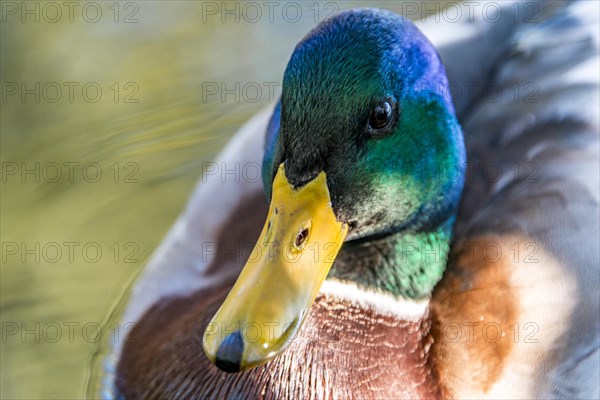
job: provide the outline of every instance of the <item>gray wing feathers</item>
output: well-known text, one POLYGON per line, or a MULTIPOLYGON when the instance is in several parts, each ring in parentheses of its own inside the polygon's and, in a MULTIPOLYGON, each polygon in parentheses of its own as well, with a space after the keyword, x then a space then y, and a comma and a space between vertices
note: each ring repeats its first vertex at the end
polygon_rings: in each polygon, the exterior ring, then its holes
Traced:
MULTIPOLYGON (((447 29, 449 35, 456 27, 458 40, 444 44, 439 51, 448 71, 450 81, 463 88, 474 82, 479 89, 470 97, 463 92, 455 104, 464 131, 470 172, 456 229, 458 242, 483 233, 521 232, 551 251, 565 273, 576 282, 576 306, 569 320, 564 321, 569 330, 549 350, 547 377, 538 383, 537 394, 542 397, 599 397, 600 298, 599 221, 599 70, 599 7, 597 2, 584 1, 565 5, 558 2, 538 2, 539 12, 536 23, 521 22, 505 8, 504 20, 493 23, 482 21, 462 25, 432 26, 435 41, 436 30, 447 29), (486 94, 484 87, 494 90, 486 94), (482 170, 488 166, 488 175, 482 170)), ((560 296, 559 292, 547 296, 560 296)), ((554 310, 539 310, 550 313, 554 310)))

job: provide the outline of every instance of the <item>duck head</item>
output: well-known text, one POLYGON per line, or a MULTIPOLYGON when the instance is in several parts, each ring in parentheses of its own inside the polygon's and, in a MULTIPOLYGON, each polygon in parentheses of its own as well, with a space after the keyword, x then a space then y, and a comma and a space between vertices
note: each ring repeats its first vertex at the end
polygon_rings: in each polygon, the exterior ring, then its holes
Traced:
POLYGON ((260 237, 237 281, 204 333, 204 350, 210 360, 225 371, 240 371, 266 362, 286 349, 293 340, 326 278, 331 277, 352 282, 361 287, 413 299, 427 298, 444 271, 452 224, 463 185, 464 146, 461 129, 454 114, 444 68, 433 46, 411 22, 390 12, 372 9, 359 9, 341 13, 321 23, 297 45, 285 70, 281 100, 275 109, 268 129, 263 167, 263 182, 271 207, 260 237), (366 263, 357 261, 368 246, 383 244, 390 252, 366 263), (436 253, 433 257, 423 257, 425 252, 436 253))

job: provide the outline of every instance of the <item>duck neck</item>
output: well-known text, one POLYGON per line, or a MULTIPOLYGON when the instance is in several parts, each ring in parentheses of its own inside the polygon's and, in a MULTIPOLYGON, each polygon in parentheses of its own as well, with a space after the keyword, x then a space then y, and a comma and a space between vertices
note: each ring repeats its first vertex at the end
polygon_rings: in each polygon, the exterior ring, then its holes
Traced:
POLYGON ((450 245, 454 215, 442 224, 428 230, 420 231, 402 231, 372 240, 351 241, 344 244, 334 263, 328 277, 354 282, 360 287, 367 289, 387 292, 397 297, 418 300, 429 297, 434 287, 441 278, 447 263, 450 245))

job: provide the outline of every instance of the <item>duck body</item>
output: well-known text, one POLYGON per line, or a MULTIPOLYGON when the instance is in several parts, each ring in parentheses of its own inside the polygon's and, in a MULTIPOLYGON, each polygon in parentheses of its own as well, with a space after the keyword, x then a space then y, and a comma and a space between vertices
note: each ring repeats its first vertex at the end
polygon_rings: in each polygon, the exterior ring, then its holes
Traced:
MULTIPOLYGON (((124 342, 115 344, 116 365, 107 385, 107 398, 475 398, 598 397, 600 318, 598 233, 598 202, 598 78, 598 22, 589 17, 598 6, 585 2, 572 4, 528 2, 506 11, 500 21, 469 20, 459 24, 425 24, 421 27, 436 45, 445 68, 415 27, 404 19, 374 10, 349 11, 317 28, 296 48, 285 75, 282 102, 252 119, 222 152, 219 162, 263 162, 263 182, 269 199, 285 165, 285 182, 298 191, 324 170, 335 215, 351 228, 297 334, 280 354, 255 368, 233 374, 223 371, 201 352, 212 316, 223 314, 245 260, 237 250, 260 241, 274 216, 259 183, 210 180, 201 186, 136 285, 123 322, 136 322, 124 342), (399 113, 398 130, 382 138, 357 135, 352 123, 370 116, 360 104, 376 102, 392 97, 399 113), (385 36, 399 30, 414 40, 400 43, 407 71, 399 79, 401 86, 381 95, 379 77, 401 72, 384 62, 386 73, 367 68, 378 63, 367 59, 396 39, 385 36), (364 48, 365 59, 350 66, 362 79, 348 82, 348 75, 324 73, 322 65, 332 65, 326 58, 332 34, 353 38, 351 49, 369 44, 375 48, 364 48), (424 171, 423 160, 433 162, 437 175, 393 181, 393 171, 424 171), (535 84, 535 102, 514 102, 514 84, 535 84), (448 81, 461 88, 479 82, 470 96, 447 97, 448 81), (522 20, 530 14, 516 11, 531 4, 538 6, 540 22, 534 25, 522 20), (490 102, 483 91, 487 82, 502 88, 498 98, 490 102), (357 20, 376 34, 353 37, 357 20), (335 88, 341 88, 364 94, 345 98, 335 88), (208 256, 200 243, 217 243, 208 256), (309 85, 322 75, 328 78, 322 85, 309 85), (492 166, 502 176, 489 177, 492 166), (310 122, 330 121, 321 127, 310 122), (311 118, 301 118, 309 107, 311 118), (336 22, 343 28, 330 31, 336 22)), ((335 69, 345 72, 344 61, 353 59, 349 53, 337 59, 335 69)), ((241 366, 241 353, 228 352, 227 359, 241 366)), ((245 348, 251 347, 251 331, 244 331, 245 348)), ((214 349, 218 363, 223 348, 214 349)))
POLYGON ((354 302, 323 294, 317 298, 301 331, 284 353, 270 362, 249 371, 233 374, 221 371, 205 357, 198 357, 197 352, 204 332, 212 317, 224 300, 233 282, 219 290, 204 291, 187 298, 177 300, 149 311, 147 317, 148 323, 132 332, 127 347, 127 355, 121 361, 118 385, 122 388, 121 395, 125 398, 261 398, 270 399, 295 398, 439 398, 441 394, 437 379, 427 356, 429 347, 433 340, 429 334, 428 321, 425 315, 415 321, 400 320, 394 315, 380 315, 368 308, 362 308, 354 302), (189 334, 179 335, 183 329, 189 334), (149 341, 137 339, 151 337, 149 341), (176 353, 177 363, 172 362, 176 353), (154 380, 145 380, 152 375, 154 380), (201 322, 198 316, 205 316, 201 322), (154 349, 150 354, 148 348, 154 349))

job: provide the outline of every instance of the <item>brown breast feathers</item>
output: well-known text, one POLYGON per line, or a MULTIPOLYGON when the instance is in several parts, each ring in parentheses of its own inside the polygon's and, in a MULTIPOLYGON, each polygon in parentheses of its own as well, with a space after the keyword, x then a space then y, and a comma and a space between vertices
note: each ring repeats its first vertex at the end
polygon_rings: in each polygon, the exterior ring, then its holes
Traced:
POLYGON ((317 299, 293 344, 283 354, 264 365, 251 370, 234 374, 225 373, 213 366, 203 354, 202 339, 205 327, 227 293, 227 284, 224 289, 206 291, 187 298, 167 299, 151 308, 136 326, 125 344, 117 370, 116 390, 125 398, 251 398, 277 399, 376 398, 437 398, 441 395, 437 384, 438 380, 427 360, 431 341, 428 321, 407 322, 376 315, 371 311, 361 309, 345 301, 321 295, 317 299))

